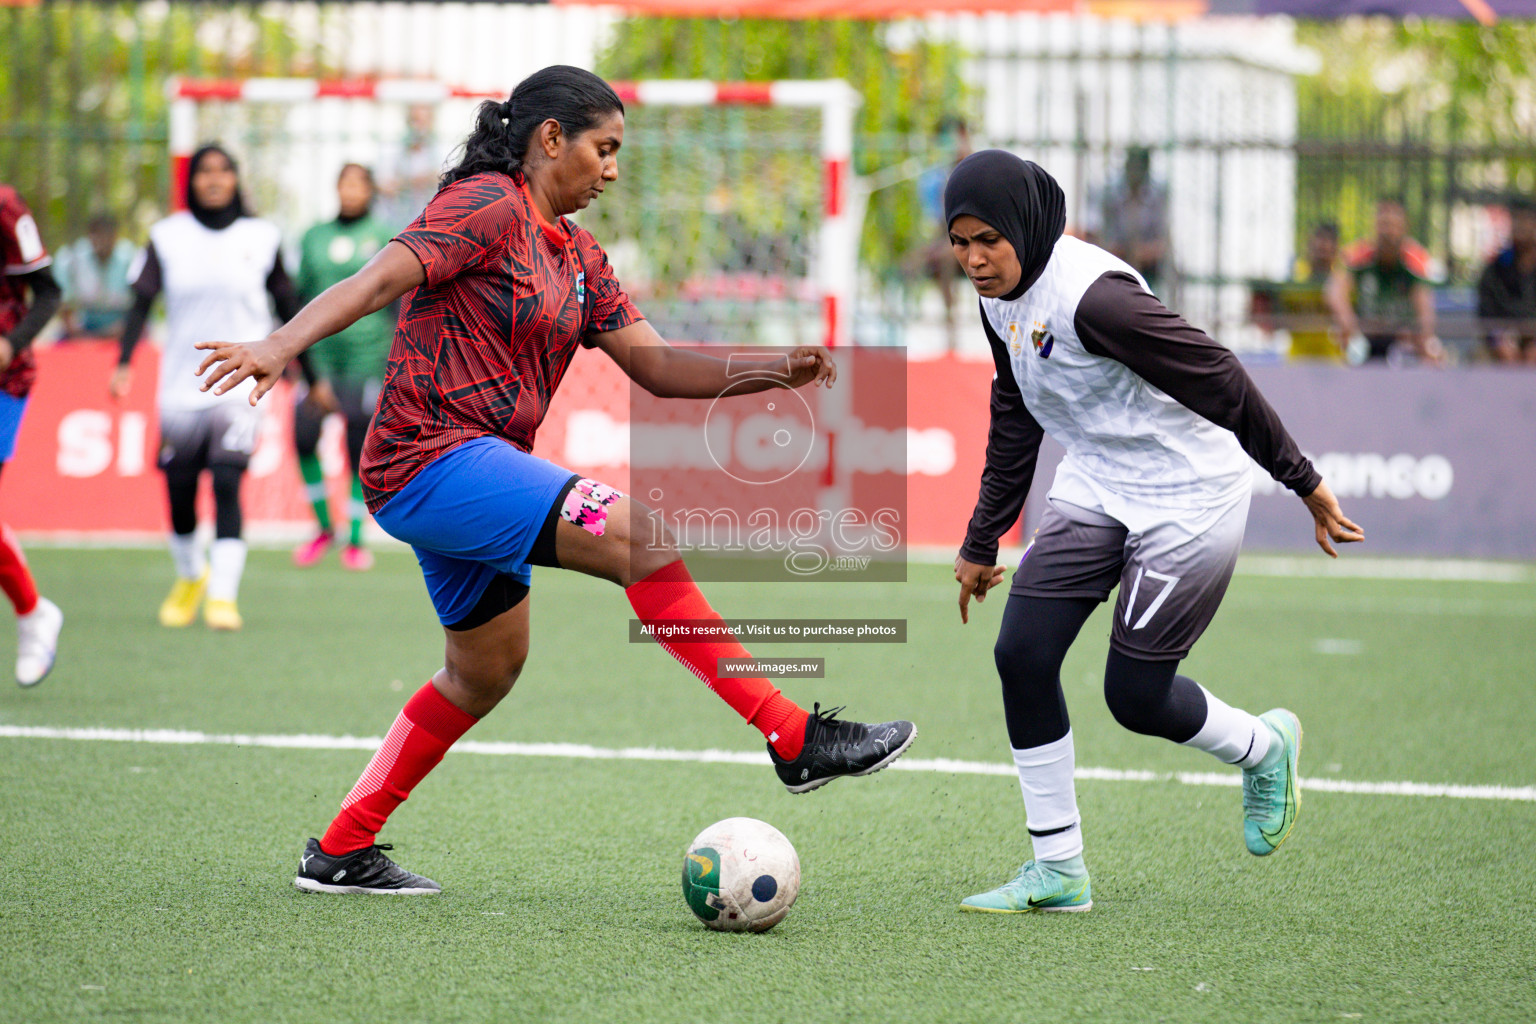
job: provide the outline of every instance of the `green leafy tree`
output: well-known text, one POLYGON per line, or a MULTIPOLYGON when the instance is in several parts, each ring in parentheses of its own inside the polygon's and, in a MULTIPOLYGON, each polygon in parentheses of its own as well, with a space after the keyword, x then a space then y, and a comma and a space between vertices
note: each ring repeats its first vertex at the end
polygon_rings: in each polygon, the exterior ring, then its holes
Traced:
POLYGON ((0 179, 16 186, 36 212, 46 242, 55 247, 79 234, 93 211, 105 208, 126 216, 130 226, 141 226, 163 211, 169 185, 165 83, 173 75, 236 77, 263 74, 315 74, 326 68, 318 49, 302 49, 287 23, 253 3, 148 5, 55 0, 29 7, 0 7, 0 162, 0 179))
POLYGON ((1298 82, 1300 158, 1298 164, 1298 240, 1320 218, 1338 219, 1346 238, 1369 235, 1375 199, 1386 194, 1404 197, 1416 234, 1463 275, 1475 272, 1466 255, 1450 251, 1449 211, 1459 202, 1496 202, 1512 194, 1536 193, 1536 23, 1509 21, 1486 27, 1470 22, 1352 19, 1301 25, 1298 38, 1323 55, 1321 71, 1298 82))

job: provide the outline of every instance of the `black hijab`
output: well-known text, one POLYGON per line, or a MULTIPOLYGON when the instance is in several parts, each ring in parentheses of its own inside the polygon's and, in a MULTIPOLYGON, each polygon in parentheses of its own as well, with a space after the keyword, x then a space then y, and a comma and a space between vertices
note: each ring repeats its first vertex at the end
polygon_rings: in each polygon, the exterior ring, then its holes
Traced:
POLYGON ((194 192, 192 181, 200 162, 211 153, 222 154, 238 176, 238 167, 233 158, 224 148, 216 144, 208 144, 198 149, 190 159, 188 166, 185 197, 188 209, 200 223, 212 230, 223 230, 235 222, 239 217, 247 215, 242 192, 238 185, 229 204, 221 208, 209 208, 199 202, 194 192))
POLYGON ((947 228, 960 216, 971 215, 996 229, 1015 249, 1023 270, 1019 284, 1001 299, 1014 300, 1024 293, 1040 276, 1065 228, 1065 201, 1063 191, 1053 177, 1040 166, 1002 150, 981 150, 963 159, 951 173, 943 195, 947 228))

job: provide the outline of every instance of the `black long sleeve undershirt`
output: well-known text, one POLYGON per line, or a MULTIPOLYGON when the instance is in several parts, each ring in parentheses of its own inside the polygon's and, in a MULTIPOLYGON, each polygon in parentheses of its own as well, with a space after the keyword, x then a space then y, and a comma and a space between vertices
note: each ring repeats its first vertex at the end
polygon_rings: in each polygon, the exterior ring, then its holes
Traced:
POLYGON ((16 277, 32 291, 32 301, 22 318, 5 336, 10 344, 13 356, 27 349, 41 330, 58 310, 62 299, 61 290, 54 277, 50 268, 44 267, 16 277))
POLYGON ((1088 288, 1077 305, 1074 327, 1085 349, 1095 355, 1116 360, 1190 410, 1234 433, 1248 455, 1277 481, 1302 497, 1311 494, 1322 478, 1304 455, 1233 352, 1167 309, 1128 274, 1117 272, 1103 275, 1088 288))
MULTIPOLYGON (((267 291, 272 295, 279 319, 284 323, 292 319, 302 309, 303 303, 293 282, 289 276, 279 253, 266 282, 267 291)), ((318 378, 308 350, 300 352, 296 360, 306 383, 313 386, 318 378)))
POLYGON ((992 353, 996 370, 990 397, 990 421, 985 466, 982 473, 980 493, 959 555, 967 561, 988 566, 995 564, 999 539, 1018 519, 1030 489, 1044 432, 1025 405, 1010 363, 1006 346, 992 329, 983 311, 982 322, 992 353))
POLYGON ((134 295, 134 302, 127 312, 119 339, 119 366, 126 366, 131 362, 132 354, 142 337, 154 299, 159 295, 162 287, 162 273, 158 254, 152 242, 146 246, 138 273, 131 284, 134 295))

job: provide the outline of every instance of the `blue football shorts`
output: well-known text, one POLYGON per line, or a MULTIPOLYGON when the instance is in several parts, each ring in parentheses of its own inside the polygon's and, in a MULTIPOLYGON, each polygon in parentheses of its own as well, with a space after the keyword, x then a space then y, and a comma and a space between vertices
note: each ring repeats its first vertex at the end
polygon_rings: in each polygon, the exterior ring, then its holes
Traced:
POLYGON ((523 451, 501 439, 487 436, 468 441, 446 452, 421 470, 374 515, 379 525, 392 536, 413 546, 435 610, 442 624, 448 627, 465 619, 499 573, 509 576, 525 587, 531 583, 530 553, 555 504, 569 491, 578 474, 523 451))
POLYGON ((28 401, 26 397, 20 398, 0 392, 0 464, 10 461, 14 455, 18 436, 22 420, 28 401))

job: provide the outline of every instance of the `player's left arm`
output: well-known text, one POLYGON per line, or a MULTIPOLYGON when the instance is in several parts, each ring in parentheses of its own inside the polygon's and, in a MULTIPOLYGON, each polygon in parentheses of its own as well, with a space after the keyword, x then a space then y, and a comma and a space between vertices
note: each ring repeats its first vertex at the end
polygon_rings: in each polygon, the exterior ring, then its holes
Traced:
POLYGON ((34 218, 25 203, 12 190, 6 189, 0 200, 0 260, 4 273, 26 285, 32 291, 32 302, 20 322, 5 334, 0 334, 0 369, 8 366, 15 355, 29 346, 36 335, 58 309, 61 297, 59 288, 50 267, 52 261, 43 243, 34 218))
POLYGON ((666 398, 713 398, 730 388, 733 394, 748 394, 779 386, 798 388, 808 384, 832 386, 838 372, 828 350, 820 346, 803 346, 772 358, 748 360, 726 359, 668 344, 646 320, 638 320, 617 329, 588 335, 589 343, 606 353, 636 383, 654 396, 666 398))
POLYGON ((1232 352, 1167 309, 1128 274, 1117 272, 1102 275, 1084 294, 1078 306, 1074 325, 1085 348, 1091 353, 1120 362, 1183 405, 1217 425, 1233 432, 1246 452, 1277 481, 1298 495, 1312 512, 1318 544, 1329 556, 1337 557, 1332 542, 1360 542, 1364 532, 1345 516, 1314 465, 1303 455, 1274 410, 1232 352))
POLYGON ((25 274, 15 276, 31 290, 32 301, 26 313, 11 331, 0 335, 0 370, 7 368, 15 356, 30 347, 36 336, 58 310, 61 302, 61 291, 49 267, 45 266, 25 274))

